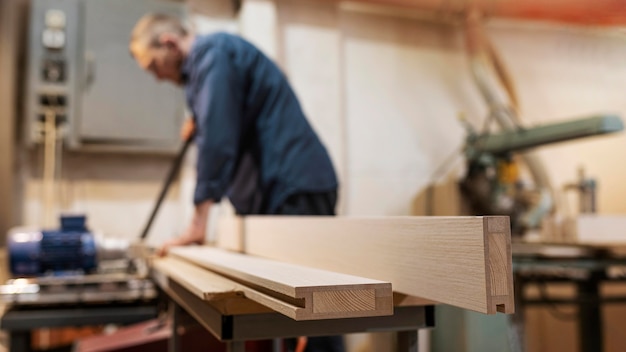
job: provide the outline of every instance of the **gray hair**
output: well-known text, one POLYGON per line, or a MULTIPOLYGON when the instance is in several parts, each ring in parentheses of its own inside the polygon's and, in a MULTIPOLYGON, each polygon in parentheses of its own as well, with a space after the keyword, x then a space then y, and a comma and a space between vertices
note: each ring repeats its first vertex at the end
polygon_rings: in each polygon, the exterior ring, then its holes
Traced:
POLYGON ((170 33, 182 37, 186 37, 189 33, 180 19, 174 16, 158 13, 151 13, 143 16, 137 23, 131 32, 130 45, 133 46, 139 44, 148 47, 158 46, 160 36, 164 33, 170 33))

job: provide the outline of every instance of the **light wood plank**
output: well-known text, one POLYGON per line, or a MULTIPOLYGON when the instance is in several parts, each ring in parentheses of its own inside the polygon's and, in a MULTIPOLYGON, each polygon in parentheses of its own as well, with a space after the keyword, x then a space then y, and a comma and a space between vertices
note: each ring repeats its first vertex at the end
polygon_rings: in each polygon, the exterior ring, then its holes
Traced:
POLYGON ((170 249, 170 255, 212 271, 238 283, 237 289, 243 291, 246 297, 296 320, 309 320, 389 315, 393 314, 393 303, 391 283, 316 269, 240 254, 205 246, 195 247, 178 247, 170 249))
POLYGON ((395 292, 426 299, 488 314, 499 312, 514 313, 509 218, 505 217, 390 217, 368 218, 330 217, 276 217, 258 216, 244 218, 245 233, 241 249, 249 254, 306 266, 391 282, 395 292))
MULTIPOLYGON (((181 259, 167 257, 153 260, 151 266, 154 273, 153 277, 157 277, 164 276, 175 281, 197 297, 210 304, 222 314, 227 315, 254 314, 271 312, 273 310, 245 297, 246 288, 234 282, 181 259)), ((167 286, 167 283, 161 281, 160 286, 167 286)))
POLYGON ((225 216, 220 218, 217 227, 217 237, 215 240, 215 246, 221 248, 243 253, 244 218, 239 216, 225 216))

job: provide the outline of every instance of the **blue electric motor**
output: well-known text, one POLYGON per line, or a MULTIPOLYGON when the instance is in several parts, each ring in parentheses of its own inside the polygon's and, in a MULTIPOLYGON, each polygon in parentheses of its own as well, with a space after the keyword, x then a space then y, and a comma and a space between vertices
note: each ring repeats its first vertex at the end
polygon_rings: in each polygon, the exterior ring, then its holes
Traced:
POLYGON ((60 218, 61 226, 60 230, 28 231, 22 231, 18 229, 10 232, 7 241, 10 260, 10 271, 15 276, 37 276, 51 274, 72 274, 93 272, 97 267, 97 255, 96 242, 94 236, 86 227, 86 215, 62 215, 60 218))

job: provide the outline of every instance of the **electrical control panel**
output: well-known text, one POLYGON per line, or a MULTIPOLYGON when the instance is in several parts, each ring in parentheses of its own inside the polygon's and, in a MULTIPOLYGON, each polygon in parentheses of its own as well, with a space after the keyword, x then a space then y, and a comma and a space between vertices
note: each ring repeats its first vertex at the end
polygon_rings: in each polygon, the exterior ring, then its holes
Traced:
POLYGON ((148 12, 161 12, 183 17, 183 5, 169 1, 149 0, 32 0, 31 5, 27 71, 28 77, 25 99, 25 132, 27 145, 43 144, 47 129, 56 126, 55 137, 61 140, 66 149, 84 151, 121 151, 175 152, 180 142, 178 132, 184 113, 184 101, 181 89, 172 85, 158 82, 149 74, 141 70, 129 53, 128 46, 131 31, 138 19, 148 12))

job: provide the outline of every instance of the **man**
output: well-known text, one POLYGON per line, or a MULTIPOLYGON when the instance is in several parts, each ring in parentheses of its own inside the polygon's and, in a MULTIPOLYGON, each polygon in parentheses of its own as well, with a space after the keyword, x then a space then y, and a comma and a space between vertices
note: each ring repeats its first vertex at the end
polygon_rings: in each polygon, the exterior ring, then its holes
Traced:
MULTIPOLYGON (((182 235, 167 242, 160 252, 165 253, 169 246, 204 242, 209 209, 224 196, 228 197, 239 214, 326 215, 333 215, 337 196, 337 181, 331 161, 324 147, 305 118, 298 101, 286 78, 276 65, 251 44, 237 36, 221 33, 204 36, 196 36, 186 30, 178 19, 161 14, 151 14, 143 17, 134 28, 131 36, 130 51, 141 67, 158 78, 184 87, 188 105, 194 115, 195 139, 198 148, 197 181, 194 196, 195 209, 193 220, 182 235)), ((344 351, 343 343, 340 337, 310 339, 306 351, 344 351)))

